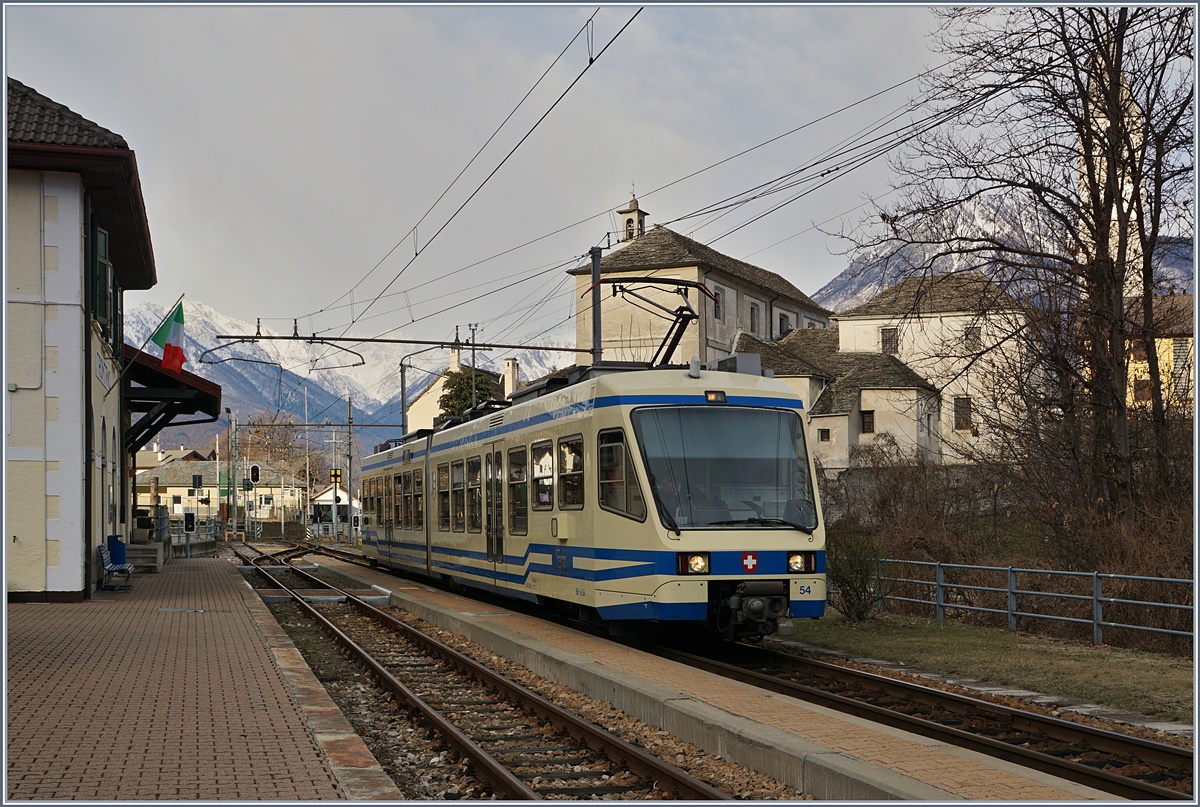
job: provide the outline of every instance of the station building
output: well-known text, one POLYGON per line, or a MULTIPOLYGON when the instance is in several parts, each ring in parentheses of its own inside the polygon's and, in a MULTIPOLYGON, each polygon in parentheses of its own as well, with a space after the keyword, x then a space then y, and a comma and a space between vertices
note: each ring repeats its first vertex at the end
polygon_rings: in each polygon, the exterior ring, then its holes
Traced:
POLYGON ((123 343, 123 292, 151 289, 158 280, 135 155, 123 138, 9 77, 8 92, 5 410, 5 563, 8 601, 76 601, 88 598, 103 578, 97 548, 112 535, 128 542, 134 521, 131 473, 136 452, 167 425, 213 419, 219 411, 220 387, 188 373, 163 370, 159 359, 123 343))

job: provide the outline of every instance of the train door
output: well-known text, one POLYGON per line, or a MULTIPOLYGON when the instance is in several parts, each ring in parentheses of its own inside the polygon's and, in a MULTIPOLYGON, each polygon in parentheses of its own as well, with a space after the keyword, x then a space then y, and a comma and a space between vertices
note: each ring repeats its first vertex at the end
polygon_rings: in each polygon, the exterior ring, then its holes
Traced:
POLYGON ((485 462, 484 505, 487 556, 495 582, 500 583, 499 577, 504 563, 504 538, 505 532, 504 509, 504 473, 503 452, 499 443, 491 443, 484 458, 485 462))

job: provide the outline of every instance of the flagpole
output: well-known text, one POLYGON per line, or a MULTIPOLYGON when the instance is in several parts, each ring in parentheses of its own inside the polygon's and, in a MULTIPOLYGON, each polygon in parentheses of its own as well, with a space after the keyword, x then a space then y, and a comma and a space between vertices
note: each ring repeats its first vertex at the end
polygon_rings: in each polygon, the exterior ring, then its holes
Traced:
MULTIPOLYGON (((175 304, 172 304, 167 310, 167 314, 160 320, 159 324, 150 330, 150 334, 138 349, 139 353, 147 345, 154 335, 174 312, 176 307, 182 302, 186 293, 178 298, 175 304)), ((132 361, 126 365, 113 383, 106 391, 104 398, 105 400, 111 392, 121 381, 126 373, 132 365, 132 361)))

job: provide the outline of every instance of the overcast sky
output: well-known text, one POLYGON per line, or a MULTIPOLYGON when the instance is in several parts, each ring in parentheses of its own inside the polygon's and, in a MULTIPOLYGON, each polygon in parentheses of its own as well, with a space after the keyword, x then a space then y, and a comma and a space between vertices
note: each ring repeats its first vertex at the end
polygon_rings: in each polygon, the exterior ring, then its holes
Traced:
POLYGON ((157 264, 158 286, 125 296, 127 308, 147 300, 170 305, 181 293, 235 317, 289 331, 296 317, 302 331, 338 335, 356 318, 352 334, 444 339, 479 322, 479 341, 507 341, 551 327, 569 315, 573 297, 562 273, 617 228, 615 215, 635 191, 650 224, 661 223, 743 261, 777 272, 811 295, 847 266, 843 245, 815 230, 857 220, 868 196, 887 192, 888 170, 883 160, 841 175, 821 189, 803 185, 716 217, 684 217, 803 167, 897 108, 918 91, 912 83, 817 123, 821 118, 920 73, 939 61, 926 45, 935 21, 927 8, 889 5, 775 6, 615 6, 134 6, 5 5, 6 74, 124 137, 136 154, 157 264), (810 122, 811 126, 696 176, 688 176, 810 122), (810 192, 757 221, 721 237, 803 190, 810 192), (454 180, 515 108, 515 113, 462 177, 454 180))

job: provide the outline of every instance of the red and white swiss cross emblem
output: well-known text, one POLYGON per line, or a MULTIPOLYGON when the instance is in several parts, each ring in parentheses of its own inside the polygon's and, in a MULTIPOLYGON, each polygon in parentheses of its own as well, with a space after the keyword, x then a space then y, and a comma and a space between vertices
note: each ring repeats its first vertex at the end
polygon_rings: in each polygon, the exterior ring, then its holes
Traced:
POLYGON ((742 565, 745 570, 750 573, 754 573, 758 566, 758 559, 756 553, 742 553, 742 565))

